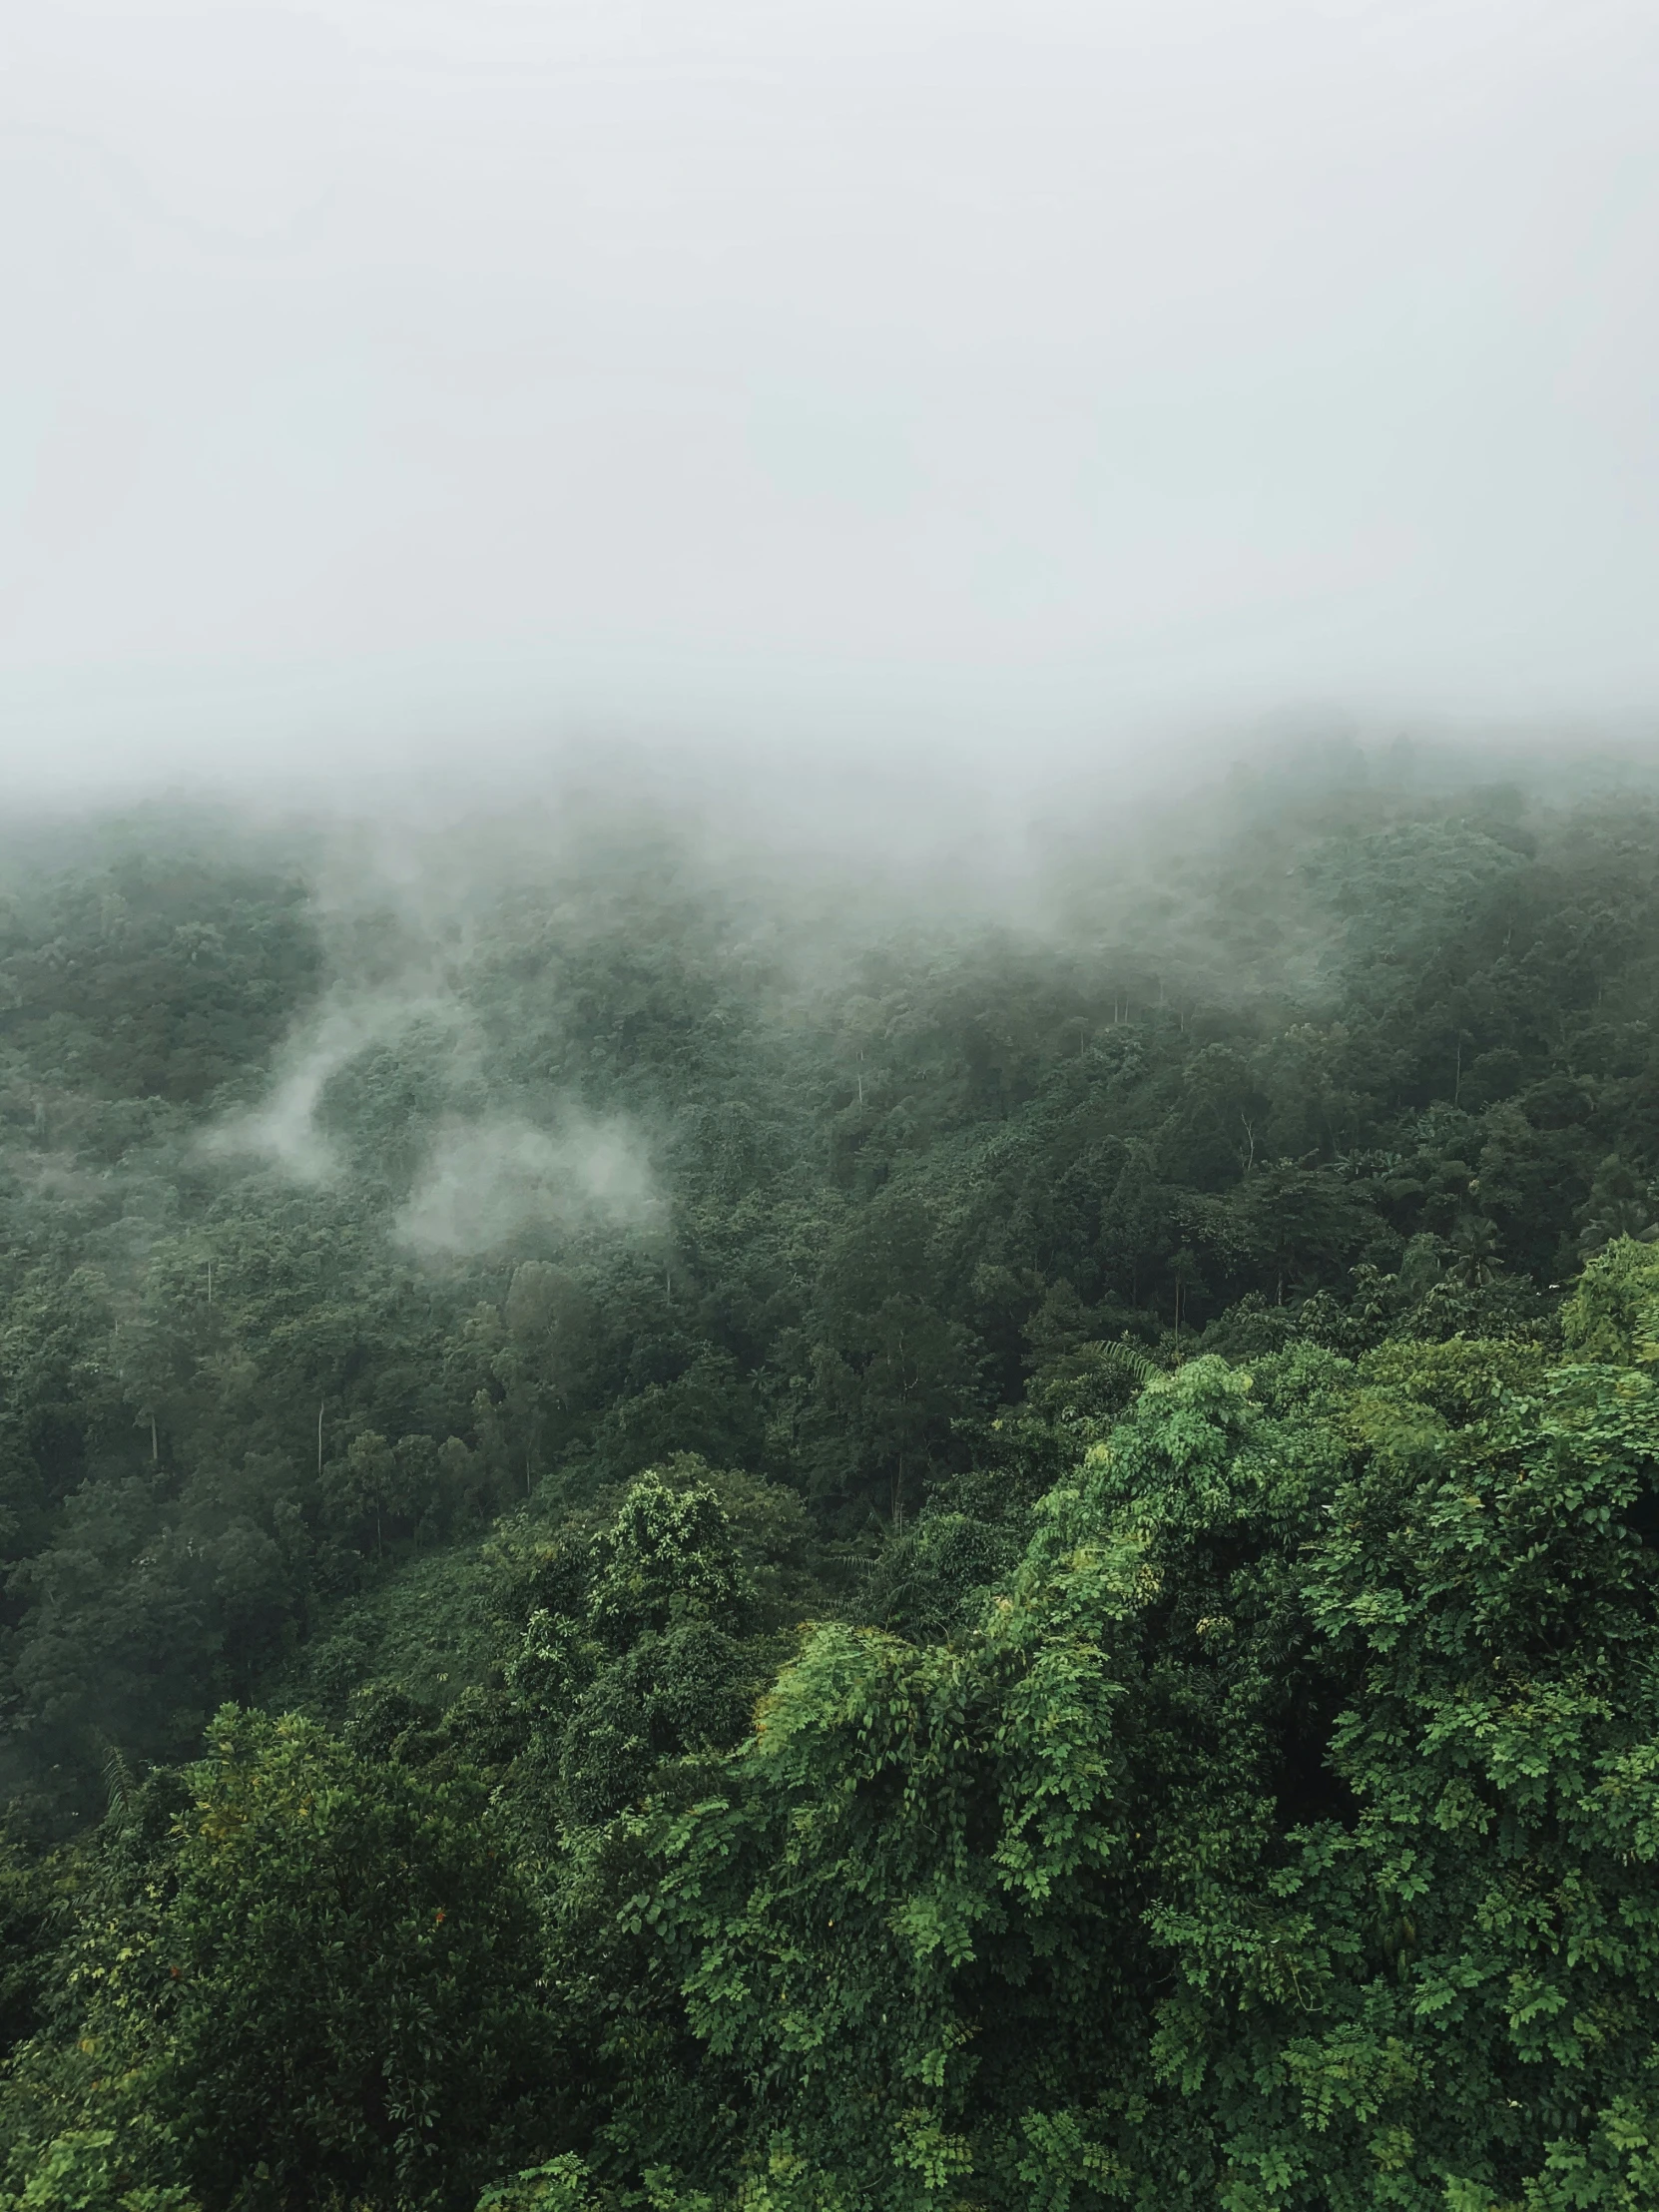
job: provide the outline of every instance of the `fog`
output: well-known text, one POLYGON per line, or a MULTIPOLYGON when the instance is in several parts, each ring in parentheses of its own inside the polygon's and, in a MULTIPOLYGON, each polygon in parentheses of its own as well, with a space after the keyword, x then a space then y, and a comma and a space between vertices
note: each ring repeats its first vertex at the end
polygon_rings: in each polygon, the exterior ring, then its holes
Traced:
POLYGON ((0 39, 8 340, 0 370, 0 737, 10 789, 113 793, 152 786, 463 783, 563 746, 738 750, 819 762, 948 753, 972 783, 1087 749, 1129 769, 1309 702, 1375 718, 1642 739, 1659 698, 1659 428, 1656 424, 1659 17, 1613 0, 1436 0, 1434 5, 929 0, 521 5, 325 0, 306 7, 82 3, 10 11, 0 39))
POLYGON ((336 988, 288 1041, 271 1091, 258 1105, 226 1117, 203 1133, 203 1150, 218 1157, 263 1161, 283 1177, 301 1185, 328 1183, 341 1175, 345 1166, 317 1117, 330 1078, 375 1044, 394 1040, 419 1023, 437 1026, 449 1043, 461 1017, 453 1002, 393 987, 367 998, 336 988))
MULTIPOLYGON (((395 1243, 426 1260, 491 1254, 526 1235, 647 1231, 660 1221, 664 1206, 645 1133, 622 1114, 594 1116, 573 1099, 536 1099, 542 1123, 501 1107, 498 1075, 467 999, 465 974, 440 975, 438 938, 454 939, 455 902, 444 898, 440 869, 437 886, 422 903, 399 897, 397 882, 369 875, 360 879, 366 901, 378 897, 380 923, 390 922, 391 971, 366 988, 336 932, 333 955, 346 969, 291 1031, 255 1103, 212 1118, 195 1141, 203 1157, 267 1171, 294 1188, 345 1187, 364 1169, 327 1127, 329 1083, 382 1047, 421 1069, 443 1108, 429 1129, 415 1115, 405 1197, 390 1224, 395 1243)), ((317 909, 337 923, 341 912, 323 888, 317 909)))
POLYGON ((574 1228, 637 1229, 652 1225, 664 1211, 642 1142, 622 1124, 576 1115, 555 1134, 514 1118, 495 1117, 452 1126, 442 1134, 394 1225, 396 1240, 423 1256, 489 1254, 533 1228, 557 1231, 574 1228))

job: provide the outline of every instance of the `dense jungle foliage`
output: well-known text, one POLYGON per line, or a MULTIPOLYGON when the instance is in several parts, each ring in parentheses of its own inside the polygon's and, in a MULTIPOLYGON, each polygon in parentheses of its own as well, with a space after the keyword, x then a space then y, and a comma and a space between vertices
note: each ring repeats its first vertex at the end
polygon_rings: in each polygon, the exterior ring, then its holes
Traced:
POLYGON ((0 857, 0 2206, 53 2212, 253 2212, 323 2206, 466 2212, 1630 2212, 1659 2203, 1659 818, 1638 790, 1597 800, 1250 774, 1142 832, 1057 831, 1019 899, 743 864, 612 809, 498 849, 475 837, 388 869, 330 831, 140 819, 44 832, 0 857))

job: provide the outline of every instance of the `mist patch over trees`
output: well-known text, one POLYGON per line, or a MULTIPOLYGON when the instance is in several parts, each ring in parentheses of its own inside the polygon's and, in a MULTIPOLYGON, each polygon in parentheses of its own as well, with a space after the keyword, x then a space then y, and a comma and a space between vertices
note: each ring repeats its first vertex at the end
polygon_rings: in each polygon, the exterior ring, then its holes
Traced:
POLYGON ((1637 2207, 1659 2191, 1653 1704, 1659 1281, 1659 801, 1507 783, 1446 788, 1396 758, 1347 773, 1250 774, 1092 841, 1088 810, 1030 835, 1025 878, 934 898, 938 853, 890 876, 730 848, 607 799, 547 837, 459 825, 431 867, 372 868, 327 825, 89 824, 5 860, 0 900, 0 1747, 4 2204, 182 2212, 274 2206, 1002 2208, 1637 2207))

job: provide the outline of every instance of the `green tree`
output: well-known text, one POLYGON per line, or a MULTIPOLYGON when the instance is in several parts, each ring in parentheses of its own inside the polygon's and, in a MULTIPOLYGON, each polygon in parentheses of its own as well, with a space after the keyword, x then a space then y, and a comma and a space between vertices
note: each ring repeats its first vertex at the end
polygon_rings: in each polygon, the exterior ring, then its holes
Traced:
POLYGON ((535 1927, 483 1819, 483 1790, 455 1776, 443 1780, 354 1754, 309 1722, 224 1710, 212 1725, 208 1756, 184 1773, 173 1831, 130 1888, 82 1925, 69 1973, 69 1990, 86 2004, 83 2034, 147 2068, 146 2106, 164 2119, 176 2170, 153 2178, 186 2185, 208 2206, 467 2204, 492 2143, 510 2140, 516 2107, 547 2089, 550 2037, 535 1996, 535 1927))
POLYGON ((1534 1347, 1458 1343, 1388 1346, 1359 1367, 1312 1350, 1267 1359, 1252 1378, 1207 1358, 1146 1386, 1129 1417, 1048 1500, 1023 1566, 967 1633, 920 1649, 867 1630, 821 1628, 783 1677, 718 1793, 661 1819, 661 1872, 648 1900, 699 2035, 749 2086, 751 2159, 785 2129, 822 2183, 862 2204, 1250 2205, 1305 2212, 1460 2206, 1634 2209, 1658 2179, 1659 2091, 1648 2034, 1659 1991, 1659 1830, 1650 1811, 1656 1562, 1636 1531, 1659 1476, 1659 1390, 1639 1369, 1544 1362, 1534 1347))
POLYGON ((702 1481, 676 1487, 652 1469, 632 1483, 613 1521, 595 1537, 588 1613, 595 1634, 612 1650, 623 1651, 641 1636, 695 1618, 743 1626, 752 1598, 726 1513, 714 1489, 702 1481))

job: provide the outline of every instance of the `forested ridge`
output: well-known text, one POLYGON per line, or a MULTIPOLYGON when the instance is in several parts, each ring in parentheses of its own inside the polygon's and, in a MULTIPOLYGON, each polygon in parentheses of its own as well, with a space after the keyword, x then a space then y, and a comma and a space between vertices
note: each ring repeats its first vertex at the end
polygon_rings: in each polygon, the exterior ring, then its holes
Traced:
POLYGON ((313 2206, 788 2212, 861 2208, 1564 2211, 1659 2202, 1659 808, 1638 785, 1575 800, 1520 781, 1430 790, 1380 766, 1372 776, 1247 775, 1144 826, 1055 829, 1016 890, 745 863, 642 810, 598 809, 547 840, 466 832, 417 861, 321 829, 138 818, 59 828, 0 853, 0 1785, 2 2206, 167 2212, 313 2206))

